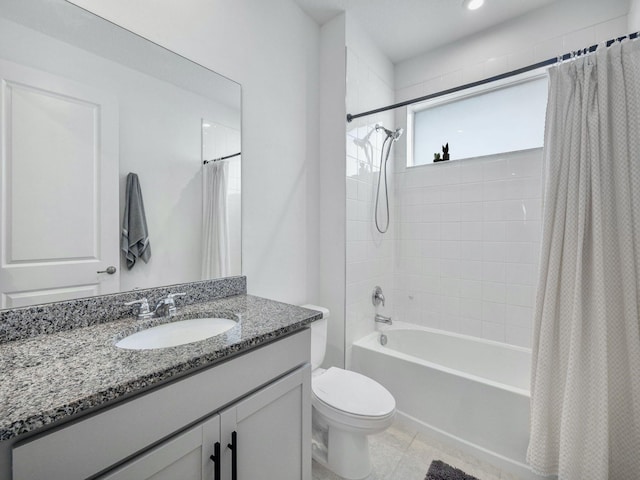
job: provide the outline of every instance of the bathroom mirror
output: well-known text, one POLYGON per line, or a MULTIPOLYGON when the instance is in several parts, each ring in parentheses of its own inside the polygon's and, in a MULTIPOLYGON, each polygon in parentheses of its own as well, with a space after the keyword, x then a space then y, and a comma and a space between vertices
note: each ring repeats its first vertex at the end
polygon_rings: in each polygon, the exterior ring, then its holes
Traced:
POLYGON ((241 85, 63 0, 0 0, 0 252, 0 309, 241 274, 241 85), (121 249, 126 180, 130 171, 139 177, 151 255, 146 264, 140 257, 129 270, 121 249))

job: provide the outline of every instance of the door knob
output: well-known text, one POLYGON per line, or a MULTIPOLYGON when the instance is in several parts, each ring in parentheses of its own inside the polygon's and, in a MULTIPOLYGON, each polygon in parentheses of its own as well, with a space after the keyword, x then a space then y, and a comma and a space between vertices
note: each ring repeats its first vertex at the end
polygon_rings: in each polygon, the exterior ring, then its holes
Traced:
POLYGON ((106 273, 111 275, 112 274, 116 273, 117 269, 113 266, 110 266, 106 268, 106 270, 101 271, 97 271, 97 273, 106 273))

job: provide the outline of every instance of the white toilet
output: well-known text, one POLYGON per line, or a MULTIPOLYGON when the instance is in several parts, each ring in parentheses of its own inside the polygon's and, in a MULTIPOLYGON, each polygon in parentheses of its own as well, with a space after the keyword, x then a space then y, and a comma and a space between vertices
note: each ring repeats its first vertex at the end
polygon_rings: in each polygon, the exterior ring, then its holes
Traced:
POLYGON ((355 372, 333 367, 326 370, 319 368, 324 358, 327 340, 327 319, 330 313, 327 309, 312 305, 303 305, 303 307, 323 312, 323 319, 311 323, 312 403, 313 435, 312 446, 313 458, 341 477, 352 480, 366 479, 371 471, 371 467, 368 444, 368 435, 382 432, 392 424, 396 409, 395 399, 382 385, 367 377, 355 372))

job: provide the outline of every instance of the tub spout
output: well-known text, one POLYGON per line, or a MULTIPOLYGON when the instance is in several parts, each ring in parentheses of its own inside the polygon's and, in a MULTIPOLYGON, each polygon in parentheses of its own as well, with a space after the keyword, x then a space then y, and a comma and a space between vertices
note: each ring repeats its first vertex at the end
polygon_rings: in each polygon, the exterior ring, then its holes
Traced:
POLYGON ((387 317, 380 314, 376 314, 375 318, 375 322, 382 323, 390 325, 392 324, 392 320, 391 317, 387 317))

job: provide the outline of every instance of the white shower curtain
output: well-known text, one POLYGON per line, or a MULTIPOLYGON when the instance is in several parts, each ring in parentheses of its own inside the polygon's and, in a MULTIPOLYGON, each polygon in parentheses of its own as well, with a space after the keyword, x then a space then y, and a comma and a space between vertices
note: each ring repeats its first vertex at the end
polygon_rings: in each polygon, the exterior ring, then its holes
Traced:
POLYGON ((228 174, 228 163, 224 161, 208 162, 203 167, 203 226, 202 243, 203 247, 202 258, 202 279, 208 279, 229 276, 229 246, 227 204, 228 174))
POLYGON ((601 44, 596 53, 555 67, 550 72, 550 89, 545 132, 545 197, 541 267, 535 312, 531 393, 531 433, 527 459, 534 471, 547 475, 557 474, 560 480, 636 480, 640 478, 640 327, 639 322, 640 276, 640 41, 626 41, 607 48, 601 44))

